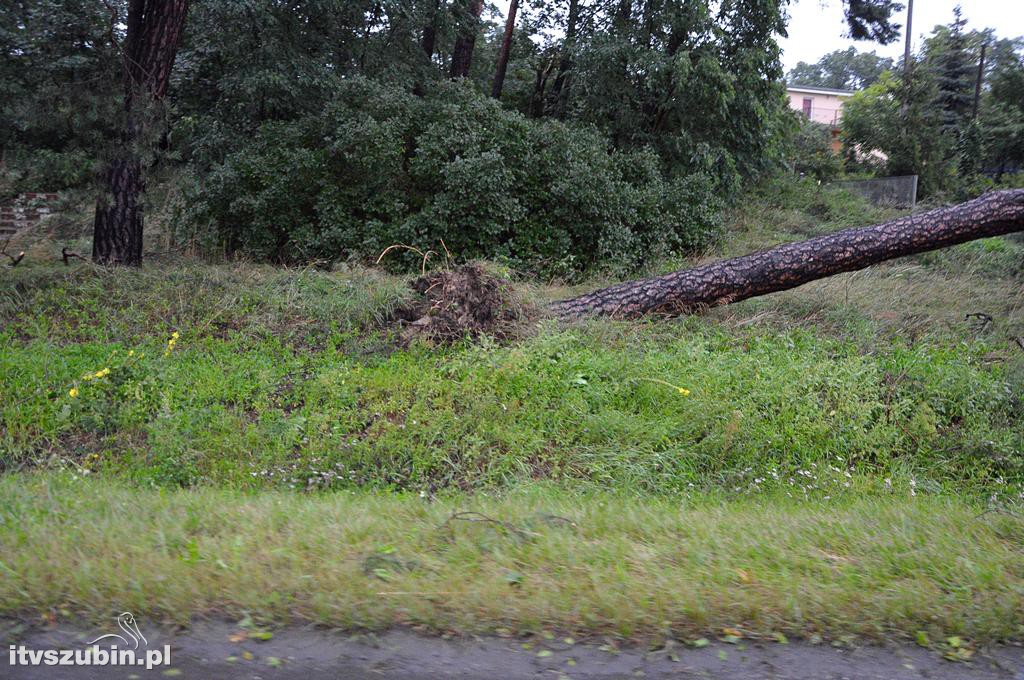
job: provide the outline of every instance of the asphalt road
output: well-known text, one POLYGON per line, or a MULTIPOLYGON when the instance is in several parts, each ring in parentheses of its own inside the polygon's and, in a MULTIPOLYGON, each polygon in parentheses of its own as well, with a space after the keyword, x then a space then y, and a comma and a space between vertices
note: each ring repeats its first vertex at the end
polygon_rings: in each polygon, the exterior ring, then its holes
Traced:
POLYGON ((479 678, 489 680, 547 679, 689 678, 738 680, 1024 680, 1024 648, 1009 646, 977 650, 969 663, 945 661, 939 653, 914 646, 862 646, 850 649, 793 641, 788 644, 748 642, 730 644, 714 641, 703 649, 680 646, 653 652, 641 648, 602 649, 602 641, 526 640, 495 637, 444 639, 398 630, 376 635, 354 635, 308 628, 276 630, 270 640, 258 641, 233 624, 201 621, 185 632, 158 631, 140 621, 139 626, 146 638, 145 649, 159 649, 170 644, 171 664, 148 670, 136 667, 11 666, 11 645, 35 649, 83 649, 92 638, 109 631, 85 631, 61 626, 47 630, 28 630, 12 621, 0 622, 0 634, 6 629, 0 668, 0 678, 15 680, 134 680, 170 677, 200 680, 426 680, 436 678, 479 678))

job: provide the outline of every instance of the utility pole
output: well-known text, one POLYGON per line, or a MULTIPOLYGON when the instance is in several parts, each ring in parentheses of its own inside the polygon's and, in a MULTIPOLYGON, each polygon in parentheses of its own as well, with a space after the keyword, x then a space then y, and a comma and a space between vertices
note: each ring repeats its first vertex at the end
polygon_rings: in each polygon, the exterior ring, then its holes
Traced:
MULTIPOLYGON (((904 71, 902 88, 900 88, 903 100, 900 107, 900 116, 905 119, 909 110, 909 92, 912 60, 911 55, 912 31, 913 0, 908 0, 908 7, 905 34, 904 71)), ((900 134, 905 134, 907 130, 903 129, 900 134)))
POLYGON ((914 0, 908 0, 908 6, 905 39, 904 67, 905 79, 909 80, 911 68, 912 17, 913 13, 913 6, 914 0))
POLYGON ((979 62, 975 88, 973 107, 972 119, 976 119, 978 114, 981 91, 984 72, 985 55, 987 43, 983 42, 981 46, 979 62))

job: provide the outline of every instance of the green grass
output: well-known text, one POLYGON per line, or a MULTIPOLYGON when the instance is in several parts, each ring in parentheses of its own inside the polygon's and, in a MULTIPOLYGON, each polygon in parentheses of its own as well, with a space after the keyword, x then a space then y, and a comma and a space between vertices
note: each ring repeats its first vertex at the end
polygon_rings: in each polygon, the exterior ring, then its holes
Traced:
POLYGON ((377 629, 398 624, 422 625, 432 630, 539 632, 551 628, 577 634, 690 637, 735 626, 751 634, 852 634, 871 639, 927 631, 933 640, 957 633, 982 642, 1019 636, 1024 609, 1024 519, 1004 514, 979 515, 977 507, 951 497, 858 496, 798 503, 780 496, 722 504, 718 498, 579 494, 546 485, 491 496, 422 498, 413 495, 338 493, 305 496, 281 492, 246 494, 213 488, 155 493, 115 482, 56 474, 0 478, 5 511, 0 530, 0 610, 9 616, 47 610, 96 620, 125 609, 179 624, 210 613, 282 623, 297 620, 347 628, 377 629), (453 513, 468 511, 495 522, 451 519, 453 513))
MULTIPOLYGON (((252 613, 273 621, 299 619, 348 628, 414 623, 432 628, 530 631, 548 627, 625 635, 694 634, 738 626, 760 633, 958 634, 985 641, 1021 635, 1024 563, 1024 353, 1012 338, 1024 336, 1023 244, 1013 239, 990 239, 886 264, 679 320, 637 323, 594 321, 565 327, 543 320, 512 343, 484 340, 445 348, 399 342, 388 318, 409 296, 403 279, 356 267, 327 272, 176 259, 118 271, 41 262, 42 241, 18 269, 2 269, 0 332, 0 612, 22 616, 50 610, 94 618, 126 609, 183 623, 196 615, 252 613), (472 509, 509 524, 454 522, 454 537, 438 529, 453 512, 472 509), (964 318, 979 311, 992 321, 964 318)), ((890 217, 850 198, 811 187, 769 186, 731 218, 729 231, 714 253, 651 266, 652 272, 890 217)), ((537 304, 578 288, 519 281, 524 297, 537 304)))
POLYGON ((174 259, 131 270, 111 271, 80 264, 70 268, 33 262, 3 272, 4 295, 0 297, 0 330, 22 340, 44 339, 59 346, 89 342, 135 343, 156 338, 165 339, 174 329, 213 339, 242 336, 260 338, 272 336, 285 343, 301 346, 343 339, 384 321, 411 294, 402 279, 364 268, 350 268, 329 275, 313 269, 285 269, 244 263, 217 266, 205 265, 190 259, 174 259))
POLYGON ((985 363, 992 344, 893 343, 865 355, 854 342, 818 337, 808 332, 722 331, 698 319, 666 327, 602 323, 565 330, 546 328, 535 337, 509 347, 481 344, 440 351, 422 347, 362 358, 333 345, 316 352, 283 344, 276 338, 205 339, 184 329, 171 352, 153 340, 133 346, 94 342, 56 346, 44 340, 10 344, 0 356, 3 426, 1 437, 4 467, 81 466, 157 485, 218 484, 234 488, 371 486, 419 490, 492 488, 538 478, 664 493, 695 487, 754 492, 782 486, 796 493, 829 492, 854 473, 913 480, 934 490, 953 483, 959 491, 1016 495, 1023 487, 1021 410, 1004 363, 985 363))

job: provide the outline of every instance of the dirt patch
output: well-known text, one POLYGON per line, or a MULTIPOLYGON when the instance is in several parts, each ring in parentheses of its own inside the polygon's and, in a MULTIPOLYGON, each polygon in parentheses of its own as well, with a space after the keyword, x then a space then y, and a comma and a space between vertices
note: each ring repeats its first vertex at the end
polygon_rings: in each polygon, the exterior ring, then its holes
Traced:
POLYGON ((449 270, 434 272, 415 279, 410 285, 418 295, 417 299, 397 310, 394 318, 403 326, 402 338, 407 342, 419 337, 438 344, 449 344, 467 338, 474 339, 486 335, 503 341, 522 336, 526 321, 536 316, 536 310, 524 303, 514 291, 509 281, 490 272, 483 265, 472 263, 449 270))

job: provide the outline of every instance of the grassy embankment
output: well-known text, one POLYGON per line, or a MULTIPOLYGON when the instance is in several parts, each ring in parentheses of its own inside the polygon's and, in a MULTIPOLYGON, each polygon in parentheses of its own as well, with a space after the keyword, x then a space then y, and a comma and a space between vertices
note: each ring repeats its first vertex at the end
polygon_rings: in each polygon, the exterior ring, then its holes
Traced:
MULTIPOLYGON (((854 273, 694 317, 669 322, 593 322, 563 328, 546 321, 517 343, 399 348, 381 323, 407 294, 401 279, 360 269, 327 273, 176 261, 118 273, 27 262, 5 272, 0 314, 0 500, 0 613, 103 617, 115 609, 176 620, 215 612, 352 627, 416 623, 432 628, 588 631, 691 635, 733 627, 755 633, 958 634, 981 640, 1020 636, 1024 609, 1024 519, 1016 512, 1024 491, 1024 353, 1011 338, 1024 335, 1023 247, 1012 239, 991 239, 854 273), (444 521, 459 510, 477 510, 496 522, 444 521), (964 321, 976 311, 993 321, 964 321)), ((716 257, 877 219, 881 214, 842 198, 799 192, 754 202, 733 215, 716 257)), ((566 293, 565 287, 531 285, 525 295, 540 301, 566 293)))

